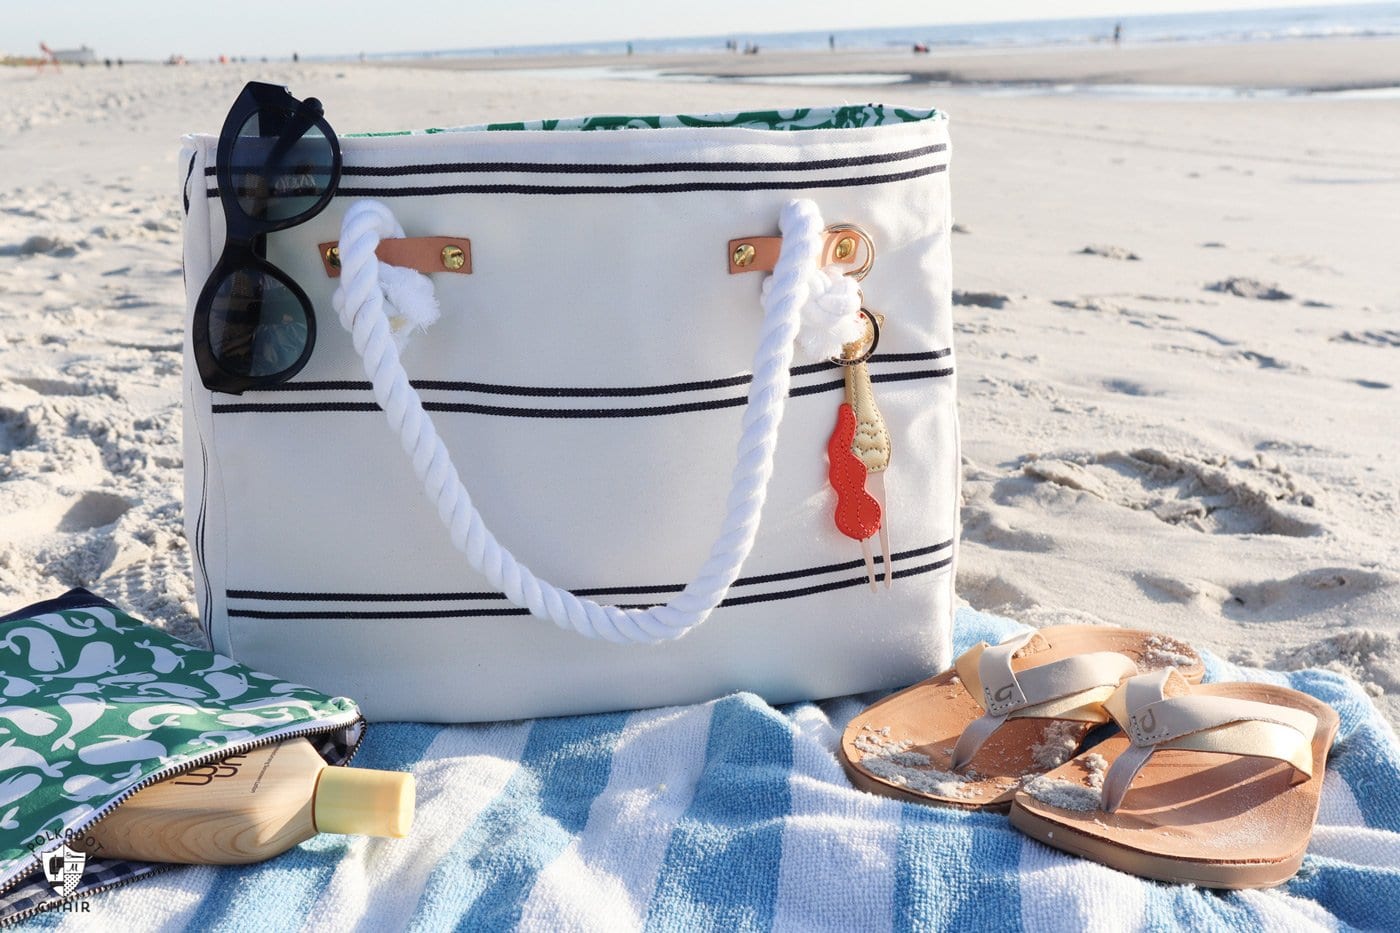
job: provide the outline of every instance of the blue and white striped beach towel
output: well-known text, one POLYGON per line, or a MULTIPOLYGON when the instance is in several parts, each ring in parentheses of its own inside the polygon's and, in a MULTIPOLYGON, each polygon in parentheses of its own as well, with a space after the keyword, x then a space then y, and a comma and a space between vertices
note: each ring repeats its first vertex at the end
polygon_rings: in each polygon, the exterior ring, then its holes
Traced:
MULTIPOLYGON (((873 696, 773 707, 746 693, 696 706, 480 726, 385 724, 372 727, 356 765, 411 770, 418 776, 419 807, 413 835, 400 841, 324 835, 269 863, 241 868, 183 867, 95 897, 87 914, 46 914, 29 922, 34 928, 214 930, 496 930, 892 930, 1369 929, 1400 928, 1400 742, 1356 684, 1330 672, 1275 673, 1237 668, 1208 656, 1208 680, 1261 679, 1311 693, 1336 707, 1342 725, 1328 765, 1320 816, 1310 851, 1297 877, 1277 890, 1223 893, 1144 881, 1052 850, 1018 835, 1003 816, 903 803, 852 790, 834 754, 842 728, 873 696)), ((1008 621, 963 609, 954 634, 959 652, 978 640, 999 641, 1019 627, 1008 621)))

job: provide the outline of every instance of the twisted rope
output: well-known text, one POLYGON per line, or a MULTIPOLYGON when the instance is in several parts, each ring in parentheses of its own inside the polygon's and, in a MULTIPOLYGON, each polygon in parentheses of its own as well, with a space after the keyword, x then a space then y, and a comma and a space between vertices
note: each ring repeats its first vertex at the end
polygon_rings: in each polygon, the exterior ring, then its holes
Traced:
MULTIPOLYGON (((646 609, 620 609, 583 599, 536 576, 498 541, 472 503, 449 454, 402 365, 386 313, 377 249, 380 239, 405 235, 390 210, 380 202, 364 199, 351 206, 344 217, 340 237, 341 279, 332 301, 341 323, 350 333, 378 401, 455 546, 474 569, 511 602, 566 629, 618 643, 653 643, 678 638, 703 621, 719 605, 739 574, 754 544, 773 466, 778 431, 788 395, 794 346, 810 306, 823 306, 814 314, 826 335, 802 335, 835 355, 850 327, 833 327, 830 295, 821 293, 830 276, 819 267, 825 224, 811 200, 793 200, 782 209, 779 223, 784 245, 762 298, 764 312, 725 517, 708 557, 694 579, 667 604, 646 609)), ((843 307, 857 335, 863 330, 852 290, 843 307)))

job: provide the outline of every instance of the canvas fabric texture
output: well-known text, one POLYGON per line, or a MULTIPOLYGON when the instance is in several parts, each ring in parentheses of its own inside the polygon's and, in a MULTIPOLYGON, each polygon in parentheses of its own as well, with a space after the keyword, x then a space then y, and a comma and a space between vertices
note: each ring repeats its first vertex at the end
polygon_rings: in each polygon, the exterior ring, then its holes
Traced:
MULTIPOLYGON (((911 683, 948 663, 960 468, 951 315, 947 123, 942 114, 867 107, 737 118, 625 118, 342 139, 345 167, 337 197, 313 221, 269 237, 267 257, 306 289, 318 319, 316 348, 307 367, 285 385, 235 396, 205 391, 187 347, 185 388, 186 514, 202 618, 215 650, 333 694, 353 695, 372 720, 477 721, 617 710, 702 701, 741 689, 780 703, 911 683), (859 223, 879 250, 863 289, 866 304, 886 317, 870 372, 895 451, 886 475, 895 585, 870 593, 857 543, 835 530, 825 447, 845 392, 839 366, 797 360, 759 536, 738 582, 713 616, 679 640, 655 645, 619 645, 585 638, 530 616, 485 585, 453 548, 374 401, 359 361, 330 304, 336 281, 326 276, 316 245, 337 239, 344 210, 361 197, 386 202, 409 235, 470 237, 473 274, 433 276, 443 318, 410 342, 402 357, 477 506, 505 546, 542 577, 610 605, 662 604, 699 570, 721 522, 760 321, 763 273, 728 274, 728 240, 777 233, 778 212, 794 196, 814 200, 827 224, 859 223)), ((188 137, 181 154, 189 312, 223 244, 212 137, 188 137)))
MULTIPOLYGON (((0 800, 0 921, 51 905, 57 894, 40 871, 41 860, 101 818, 135 789, 251 748, 296 737, 308 737, 330 763, 341 764, 350 758, 364 733, 363 718, 351 700, 330 697, 191 646, 137 620, 90 593, 80 589, 0 618, 0 800)), ((89 858, 75 895, 134 879, 159 869, 151 864, 100 858, 100 851, 89 858)))

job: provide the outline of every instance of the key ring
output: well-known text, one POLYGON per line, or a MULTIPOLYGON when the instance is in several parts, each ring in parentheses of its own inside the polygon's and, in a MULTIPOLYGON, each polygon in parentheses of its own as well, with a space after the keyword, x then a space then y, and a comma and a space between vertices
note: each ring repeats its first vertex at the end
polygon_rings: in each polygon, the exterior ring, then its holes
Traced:
POLYGON ((874 353, 879 342, 880 336, 880 329, 874 314, 863 306, 858 310, 867 323, 868 339, 868 345, 858 356, 849 358, 844 355, 830 358, 830 362, 843 366, 855 366, 867 362, 874 353))

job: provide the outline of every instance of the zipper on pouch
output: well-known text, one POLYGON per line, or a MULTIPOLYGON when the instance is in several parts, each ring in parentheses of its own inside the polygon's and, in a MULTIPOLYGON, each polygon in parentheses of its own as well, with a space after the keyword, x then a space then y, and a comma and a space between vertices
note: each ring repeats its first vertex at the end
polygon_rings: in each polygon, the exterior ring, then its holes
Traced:
MULTIPOLYGON (((281 730, 254 740, 236 744, 201 755, 152 774, 126 790, 72 828, 64 832, 65 838, 79 837, 88 831, 134 794, 152 785, 233 756, 246 754, 259 748, 293 739, 325 735, 341 730, 354 729, 355 735, 344 759, 337 766, 347 766, 357 753, 365 735, 365 718, 357 712, 345 717, 343 721, 330 719, 281 730)), ((37 914, 52 911, 76 900, 131 883, 180 866, 173 863, 133 877, 125 878, 66 896, 48 899, 10 916, 0 918, 0 926, 14 924, 37 914)), ((0 898, 41 872, 43 856, 36 856, 34 866, 27 872, 23 871, 0 888, 0 898)))

